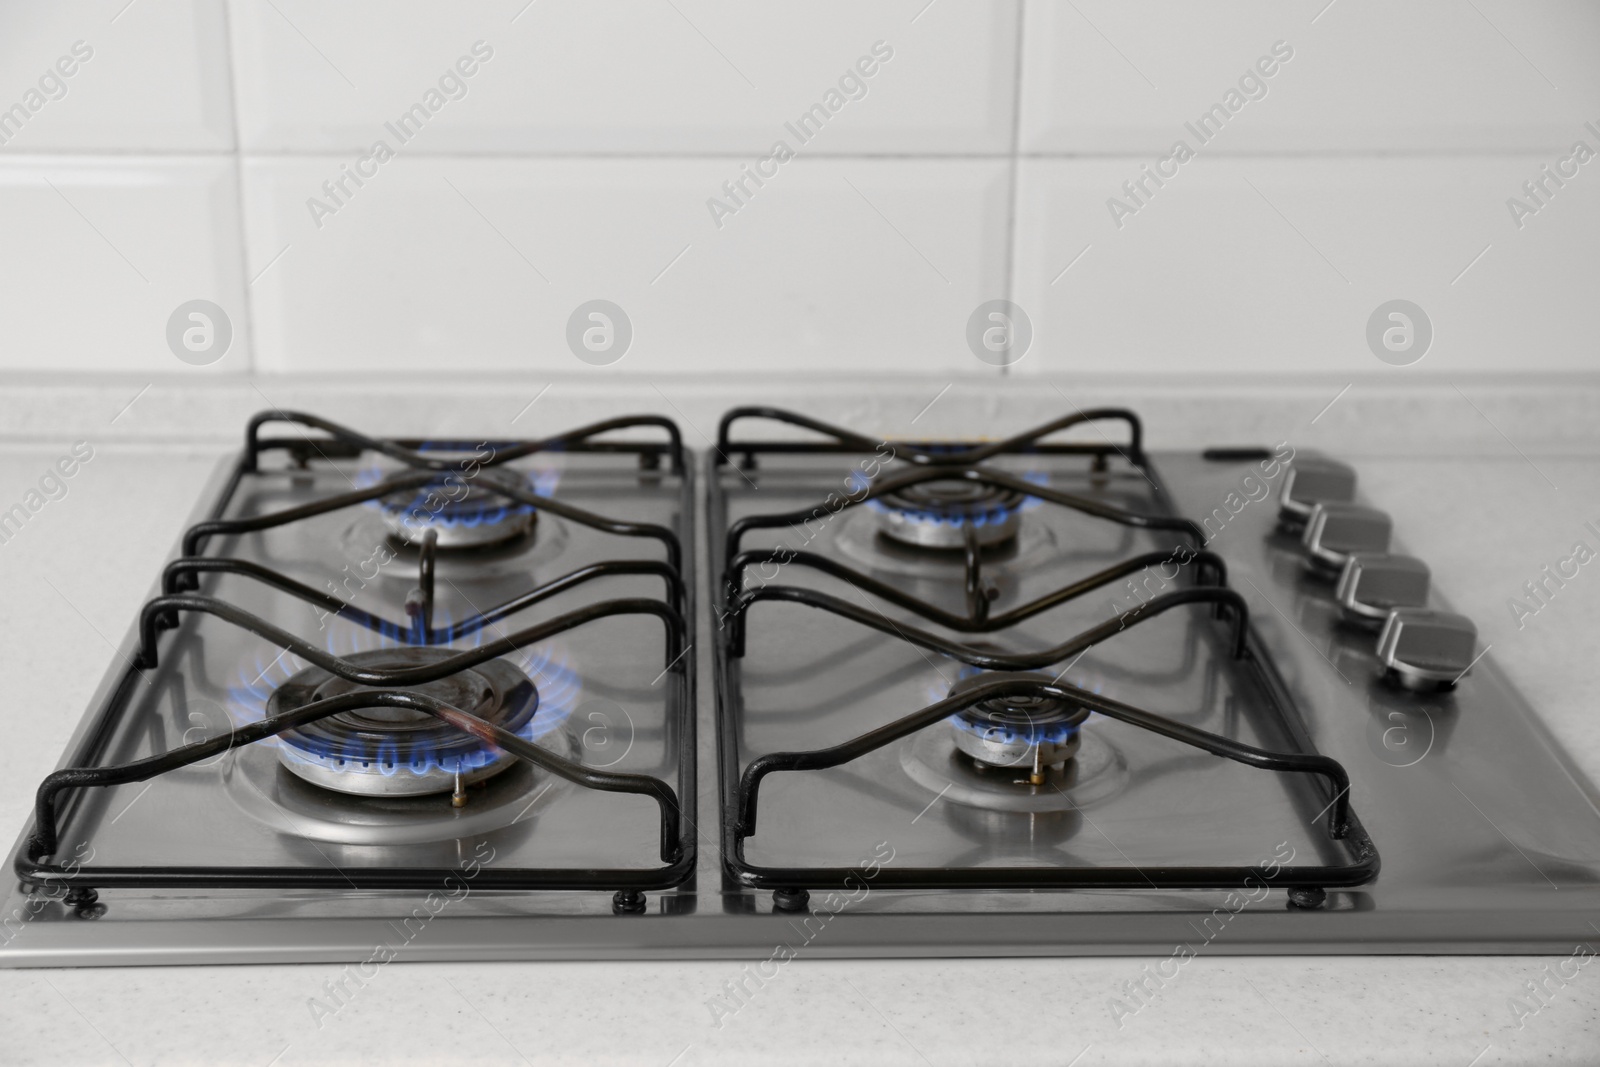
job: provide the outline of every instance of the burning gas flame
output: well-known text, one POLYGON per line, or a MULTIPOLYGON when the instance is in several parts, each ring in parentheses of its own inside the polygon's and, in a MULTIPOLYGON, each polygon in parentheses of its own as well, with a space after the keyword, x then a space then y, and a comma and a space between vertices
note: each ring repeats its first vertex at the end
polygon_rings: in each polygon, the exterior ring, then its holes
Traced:
MULTIPOLYGON (((582 682, 565 649, 552 642, 528 647, 506 657, 532 679, 539 693, 539 704, 533 716, 515 733, 533 743, 561 727, 568 720, 582 693, 582 682)), ((278 747, 288 756, 325 766, 327 762, 359 764, 370 768, 375 762, 381 774, 390 775, 404 771, 420 776, 439 770, 468 772, 489 764, 498 755, 490 746, 480 745, 462 754, 457 750, 442 758, 426 748, 418 748, 402 762, 395 739, 385 739, 374 752, 347 741, 345 750, 305 753, 273 736, 260 743, 278 747)), ((241 669, 238 683, 229 689, 228 711, 236 727, 265 720, 271 696, 284 682, 310 665, 298 656, 285 651, 269 660, 265 651, 241 669)), ((390 627, 380 633, 336 619, 325 641, 327 651, 342 658, 352 653, 414 645, 413 633, 390 627)), ((463 637, 464 647, 480 647, 485 632, 481 629, 463 637)), ((448 617, 441 628, 447 635, 452 630, 448 617)))
MULTIPOLYGON (((1082 724, 1075 725, 1055 724, 1045 727, 1029 727, 1018 729, 998 723, 981 727, 965 720, 957 713, 946 720, 959 729, 979 735, 990 736, 998 729, 1007 743, 1023 740, 1029 743, 1060 743, 1068 740, 1078 732, 1082 724)), ((1063 675, 1060 681, 1097 695, 1103 694, 1104 680, 1092 678, 1080 669, 1076 678, 1063 675)), ((993 680, 1001 680, 1013 672, 987 670, 961 663, 956 676, 958 681, 987 674, 993 680)), ((941 680, 929 682, 925 692, 929 704, 948 698, 951 689, 941 680)), ((1090 718, 1098 713, 1091 710, 1090 718)))

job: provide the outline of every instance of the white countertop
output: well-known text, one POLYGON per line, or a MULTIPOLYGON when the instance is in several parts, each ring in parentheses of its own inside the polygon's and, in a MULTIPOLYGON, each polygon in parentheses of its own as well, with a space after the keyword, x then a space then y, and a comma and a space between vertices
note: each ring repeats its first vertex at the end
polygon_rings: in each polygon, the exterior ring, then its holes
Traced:
MULTIPOLYGON (((1600 967, 1583 971, 1518 1028, 1508 1001, 1544 969, 1545 957, 1197 958, 1120 1028, 1108 1005, 1147 962, 1141 959, 796 961, 715 1027, 707 1002, 741 972, 738 963, 406 964, 386 968, 320 1028, 310 1010, 333 965, 0 972, 0 1063, 1593 1063, 1600 1056, 1600 967)), ((1434 569, 1436 584, 1479 624, 1483 640, 1591 778, 1600 779, 1600 571, 1586 569, 1519 630, 1506 602, 1544 565, 1568 554, 1590 520, 1600 527, 1600 448, 1592 410, 1571 389, 1467 390, 1495 420, 1487 429, 1434 390, 1403 433, 1385 422, 1396 396, 1372 386, 1308 422, 1339 386, 1293 392, 1306 411, 1243 388, 1236 408, 1218 408, 1218 390, 1189 404, 1127 389, 1130 406, 1166 415, 1151 446, 1288 439, 1358 459, 1364 492, 1394 514, 1398 532, 1434 569), (1584 412, 1592 425, 1541 427, 1539 412, 1584 412)), ((118 415, 133 388, 0 387, 0 412, 23 412, 0 436, 0 511, 16 502, 74 438, 94 440, 96 452, 0 553, 9 609, 0 623, 1 677, 11 698, 0 722, 12 772, 0 783, 0 832, 8 845, 27 817, 35 784, 52 768, 193 505, 202 478, 242 430, 244 413, 268 404, 243 387, 187 395, 166 385, 118 415)), ((1027 426, 1054 400, 960 382, 935 433, 1027 426)), ((632 406, 679 417, 694 448, 727 398, 724 390, 668 387, 632 406)), ((378 407, 415 413, 423 401, 293 402, 388 433, 378 407)), ((542 401, 550 429, 583 418, 600 402, 563 403, 558 389, 542 401)), ((544 383, 482 386, 484 401, 513 412, 544 383)), ((944 383, 875 387, 913 415, 944 383)), ((458 423, 468 390, 455 390, 444 423, 458 423)), ((791 403, 822 416, 816 392, 791 403)))

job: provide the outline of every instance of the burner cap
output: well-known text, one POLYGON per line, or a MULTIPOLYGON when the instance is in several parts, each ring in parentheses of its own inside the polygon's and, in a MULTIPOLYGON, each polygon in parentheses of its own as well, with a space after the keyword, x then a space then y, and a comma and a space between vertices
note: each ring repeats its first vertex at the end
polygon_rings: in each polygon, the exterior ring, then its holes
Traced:
POLYGON ((377 502, 390 536, 406 544, 419 544, 428 529, 437 532, 436 546, 441 549, 485 547, 528 535, 535 527, 537 512, 529 505, 513 503, 490 488, 496 482, 528 488, 516 473, 484 469, 472 481, 447 473, 419 488, 386 495, 377 502))
MULTIPOLYGON (((1087 718, 1091 709, 1067 700, 1048 696, 1019 695, 987 699, 951 717, 957 747, 984 765, 1003 767, 1047 767, 1073 757, 1079 746, 1079 727, 1087 718)), ((991 682, 1013 679, 1051 683, 1052 677, 1038 672, 980 672, 957 682, 950 690, 950 696, 959 696, 991 682)))
MULTIPOLYGON (((514 758, 426 713, 406 708, 373 707, 348 710, 280 734, 279 759, 295 775, 330 790, 357 795, 411 796, 453 791, 458 770, 463 784, 486 780, 516 762, 514 758)), ((528 724, 539 704, 538 691, 525 673, 502 658, 406 690, 435 698, 515 733, 528 724)), ((318 667, 308 667, 288 679, 271 695, 266 708, 269 717, 292 711, 322 699, 376 688, 341 679, 318 667)), ((456 649, 411 646, 354 653, 348 661, 368 668, 391 669, 432 665, 459 653, 456 649)))
POLYGON ((934 549, 962 549, 965 545, 968 528, 974 530, 980 545, 985 547, 1009 541, 1017 535, 1024 497, 1022 493, 963 479, 937 479, 908 486, 873 499, 880 514, 880 531, 887 537, 905 544, 934 549))

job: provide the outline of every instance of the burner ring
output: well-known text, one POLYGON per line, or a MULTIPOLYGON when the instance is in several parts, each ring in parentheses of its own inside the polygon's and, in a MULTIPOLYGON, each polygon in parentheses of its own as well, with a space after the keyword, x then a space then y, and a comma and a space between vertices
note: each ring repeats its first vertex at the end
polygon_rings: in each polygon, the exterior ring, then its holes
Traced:
MULTIPOLYGON (((957 747, 984 765, 1003 767, 1053 766, 1073 757, 1079 746, 1079 727, 1088 718, 1091 709, 1066 699, 1048 696, 1020 695, 990 698, 957 713, 950 718, 957 747)), ((1050 676, 1035 672, 982 672, 961 680, 951 687, 950 696, 960 696, 993 681, 1012 679, 1052 684, 1050 676)))
MULTIPOLYGON (((411 796, 453 791, 458 771, 463 785, 485 780, 506 769, 517 759, 426 713, 407 708, 373 707, 346 710, 280 734, 279 760, 288 770, 311 783, 339 792, 360 795, 411 796)), ((515 733, 528 725, 539 705, 539 693, 530 678, 510 662, 496 659, 405 690, 432 697, 515 733)), ((317 667, 307 667, 284 682, 270 697, 265 710, 270 718, 326 698, 381 689, 348 681, 317 667)), ((355 653, 347 659, 360 666, 388 669, 433 665, 459 653, 448 648, 410 646, 355 653)))
POLYGON ((881 516, 880 530, 885 536, 902 543, 937 549, 960 549, 965 547, 968 529, 974 531, 980 546, 986 547, 1010 541, 1017 536, 1025 495, 1014 490, 984 484, 973 479, 931 479, 892 491, 872 500, 881 516))
POLYGON ((1070 761, 1046 769, 1043 784, 1032 784, 1027 777, 1028 766, 999 770, 977 762, 953 742, 955 731, 923 730, 904 740, 899 762, 911 779, 927 791, 923 803, 939 795, 954 803, 997 813, 1043 813, 1087 810, 1102 804, 1127 788, 1130 778, 1127 757, 1103 732, 1080 733, 1081 746, 1070 761))
POLYGON ((482 469, 473 481, 457 475, 444 475, 416 489, 404 490, 381 497, 377 502, 385 526, 392 537, 403 544, 419 545, 426 531, 436 531, 438 549, 475 548, 502 543, 531 534, 537 522, 537 511, 529 505, 514 502, 492 490, 496 483, 519 488, 530 487, 512 474, 482 469))

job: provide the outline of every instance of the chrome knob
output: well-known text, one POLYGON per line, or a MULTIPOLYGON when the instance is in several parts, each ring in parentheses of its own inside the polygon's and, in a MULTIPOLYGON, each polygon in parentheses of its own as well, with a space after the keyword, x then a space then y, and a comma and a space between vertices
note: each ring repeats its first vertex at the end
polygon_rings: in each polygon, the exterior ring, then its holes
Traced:
POLYGON ((1313 507, 1302 536, 1302 544, 1314 569, 1329 575, 1339 575, 1352 553, 1387 553, 1393 523, 1387 513, 1377 509, 1353 504, 1319 503, 1313 507))
POLYGON ((1347 621, 1376 628, 1384 623, 1392 609, 1426 607, 1430 582, 1430 570, 1422 560, 1409 556, 1355 552, 1348 557, 1336 585, 1335 596, 1347 621))
POLYGON ((1466 616, 1420 608, 1399 608, 1390 612, 1378 639, 1377 655, 1390 677, 1406 689, 1424 691, 1451 689, 1475 661, 1476 627, 1466 616))
POLYGON ((1347 464, 1319 455, 1306 454, 1295 458, 1286 474, 1280 497, 1279 523, 1290 530, 1298 529, 1307 522, 1314 506, 1319 503, 1352 503, 1355 495, 1356 471, 1347 464))

